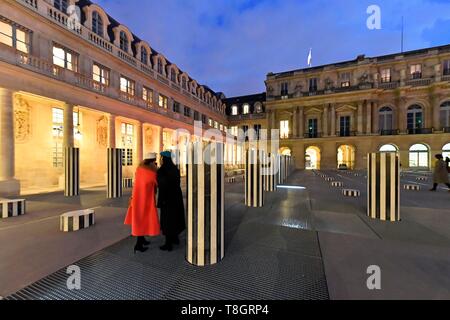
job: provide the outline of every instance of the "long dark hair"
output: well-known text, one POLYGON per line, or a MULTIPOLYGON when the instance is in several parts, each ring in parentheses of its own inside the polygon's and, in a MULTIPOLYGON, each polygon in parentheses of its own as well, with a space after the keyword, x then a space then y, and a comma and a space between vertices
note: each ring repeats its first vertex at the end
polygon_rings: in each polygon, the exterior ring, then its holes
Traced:
POLYGON ((163 159, 161 168, 167 169, 171 169, 176 168, 176 167, 171 157, 167 157, 163 156, 162 159, 163 159))

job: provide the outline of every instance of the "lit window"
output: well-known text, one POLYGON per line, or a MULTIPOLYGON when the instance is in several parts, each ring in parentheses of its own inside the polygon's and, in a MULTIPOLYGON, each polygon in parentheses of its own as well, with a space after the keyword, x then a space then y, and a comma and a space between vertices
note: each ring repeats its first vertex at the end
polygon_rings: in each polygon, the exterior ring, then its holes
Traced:
POLYGON ((237 126, 233 126, 232 128, 231 126, 230 132, 231 130, 231 135, 235 136, 236 138, 238 135, 238 128, 237 126))
POLYGON ((426 145, 420 144, 416 144, 411 147, 409 151, 409 164, 410 168, 428 168, 429 166, 429 149, 426 145))
POLYGON ((215 121, 214 124, 214 128, 217 129, 219 128, 219 125, 217 121, 215 121))
POLYGON ((121 31, 120 34, 120 49, 126 52, 128 52, 129 46, 129 40, 125 32, 123 31, 121 31))
POLYGON ((64 114, 63 109, 55 108, 53 108, 52 111, 53 134, 54 137, 62 137, 63 133, 64 114))
POLYGON ((132 166, 133 164, 133 159, 134 137, 134 126, 131 124, 122 123, 121 126, 121 134, 123 150, 122 157, 122 165, 125 166, 132 166))
POLYGON ((234 116, 238 115, 239 111, 238 113, 238 107, 236 106, 232 106, 232 115, 234 116))
POLYGON ((250 108, 249 104, 244 104, 243 107, 243 114, 245 115, 250 113, 250 108))
POLYGON ((134 96, 135 94, 135 82, 123 76, 121 76, 120 81, 120 88, 121 92, 126 93, 131 96, 134 96))
POLYGON ((407 117, 407 127, 410 132, 414 134, 415 130, 419 130, 423 128, 424 123, 423 122, 423 108, 419 105, 413 105, 408 108, 407 117))
POLYGON ((93 79, 94 81, 103 85, 108 86, 109 84, 110 74, 110 70, 100 65, 101 64, 94 63, 93 66, 93 79))
POLYGON ((94 11, 92 17, 92 30, 93 32, 101 37, 103 37, 103 20, 99 13, 96 11, 94 11))
POLYGON ((289 121, 287 120, 283 120, 285 121, 280 121, 280 137, 281 139, 285 139, 289 138, 289 121))
POLYGON ((383 83, 387 83, 391 82, 391 69, 387 68, 389 69, 385 69, 381 70, 381 82, 383 83))
POLYGON ((213 120, 211 119, 210 118, 208 123, 210 127, 213 127, 213 120))
POLYGON ((340 75, 341 81, 341 87, 350 87, 351 72, 345 72, 340 75))
POLYGON ((410 66, 410 70, 411 78, 414 79, 418 79, 422 78, 422 68, 421 64, 415 64, 417 65, 412 65, 410 66))
POLYGON ((159 107, 166 109, 168 108, 168 98, 160 94, 159 97, 159 107))
POLYGON ((70 70, 76 72, 78 71, 78 54, 77 54, 72 51, 67 49, 60 46, 54 45, 53 48, 53 64, 62 68, 70 70))
POLYGON ((153 90, 146 87, 143 87, 142 97, 143 99, 147 104, 147 105, 151 105, 153 102, 153 90))
POLYGON ((29 38, 29 34, 26 32, 20 29, 15 25, 12 25, 3 21, 0 21, 0 43, 13 47, 22 52, 27 53, 30 51, 29 38))
POLYGON ((390 144, 386 144, 388 145, 384 145, 380 148, 380 152, 397 152, 398 150, 395 145, 390 144))

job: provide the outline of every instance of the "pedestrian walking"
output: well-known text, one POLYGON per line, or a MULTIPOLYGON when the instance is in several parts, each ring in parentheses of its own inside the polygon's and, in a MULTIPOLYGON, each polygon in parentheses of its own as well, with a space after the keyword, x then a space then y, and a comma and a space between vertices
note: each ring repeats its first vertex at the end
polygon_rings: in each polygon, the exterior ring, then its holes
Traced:
POLYGON ((448 169, 448 165, 446 161, 444 161, 442 154, 439 154, 435 156, 437 160, 435 167, 433 176, 433 180, 434 184, 432 189, 429 191, 436 191, 439 184, 446 184, 449 189, 449 193, 450 191, 450 186, 448 174, 449 174, 448 169))

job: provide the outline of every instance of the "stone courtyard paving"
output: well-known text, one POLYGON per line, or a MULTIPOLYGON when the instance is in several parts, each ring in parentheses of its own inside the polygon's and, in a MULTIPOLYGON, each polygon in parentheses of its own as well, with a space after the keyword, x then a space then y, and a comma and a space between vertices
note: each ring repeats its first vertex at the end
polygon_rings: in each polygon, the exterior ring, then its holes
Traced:
POLYGON ((265 207, 261 209, 246 208, 243 203, 243 183, 227 184, 226 189, 226 248, 225 259, 217 265, 204 268, 193 267, 186 263, 184 247, 179 247, 171 253, 160 252, 158 247, 164 240, 160 238, 153 239, 149 252, 133 255, 133 241, 128 235, 128 229, 122 225, 127 199, 106 202, 103 190, 85 190, 79 200, 67 200, 59 195, 46 195, 30 197, 30 212, 21 220, 0 221, 0 242, 15 244, 0 252, 0 294, 8 299, 215 299, 223 300, 250 299, 276 299, 287 300, 312 299, 450 299, 450 194, 442 189, 437 193, 428 192, 430 181, 416 182, 418 174, 408 173, 402 179, 403 183, 422 184, 422 191, 402 191, 402 221, 398 223, 384 223, 366 218, 365 201, 366 188, 364 174, 357 176, 352 173, 329 171, 324 173, 344 183, 345 187, 361 190, 360 198, 343 198, 340 188, 335 188, 312 172, 296 171, 285 184, 295 186, 305 186, 305 190, 283 189, 267 194, 265 207), (58 232, 58 213, 82 207, 98 207, 97 225, 93 228, 67 235, 58 232), (68 291, 66 284, 66 266, 77 264, 82 271, 82 291, 68 291), (382 290, 370 291, 367 287, 367 268, 374 264, 381 268, 382 290))

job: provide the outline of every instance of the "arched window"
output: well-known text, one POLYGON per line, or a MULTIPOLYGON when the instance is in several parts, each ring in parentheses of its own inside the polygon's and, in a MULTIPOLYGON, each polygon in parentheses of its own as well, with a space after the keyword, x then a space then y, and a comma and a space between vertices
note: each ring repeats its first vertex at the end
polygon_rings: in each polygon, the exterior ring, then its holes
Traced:
POLYGON ((238 107, 234 105, 235 106, 232 106, 231 114, 234 116, 238 115, 239 114, 238 109, 238 107))
POLYGON ((54 7, 59 10, 65 13, 67 13, 68 5, 68 0, 54 0, 54 7))
POLYGON ((442 128, 450 128, 450 101, 445 101, 441 106, 440 116, 440 120, 442 128))
POLYGON ((163 73, 163 64, 161 59, 158 59, 157 68, 157 72, 162 75, 163 73))
POLYGON ((141 49, 141 62, 146 65, 148 64, 148 52, 146 48, 142 46, 141 49))
POLYGON ((450 143, 446 144, 443 148, 442 152, 444 159, 449 158, 450 158, 450 143))
POLYGON ((244 104, 243 107, 243 114, 245 115, 250 113, 250 105, 248 104, 244 104))
POLYGON ((415 144, 410 148, 409 153, 409 167, 412 168, 428 168, 429 166, 429 149, 426 145, 422 144, 415 144))
POLYGON ((389 107, 384 107, 380 109, 379 114, 379 128, 382 134, 392 132, 393 128, 393 110, 389 107))
POLYGON ((383 145, 380 149, 379 151, 382 152, 398 152, 398 148, 395 145, 391 144, 386 144, 388 145, 383 145))
POLYGON ((103 30, 103 20, 99 13, 96 11, 94 11, 92 17, 92 30, 93 32, 101 37, 105 36, 104 35, 103 30))
POLYGON ((121 31, 120 34, 120 49, 126 52, 128 52, 129 44, 129 40, 125 32, 123 31, 121 31))
POLYGON ((420 131, 420 129, 423 129, 423 108, 419 105, 413 105, 408 108, 407 119, 407 126, 409 133, 416 133, 417 130, 420 131))
POLYGON ((182 88, 186 90, 187 90, 187 82, 186 77, 183 77, 182 80, 182 88))

